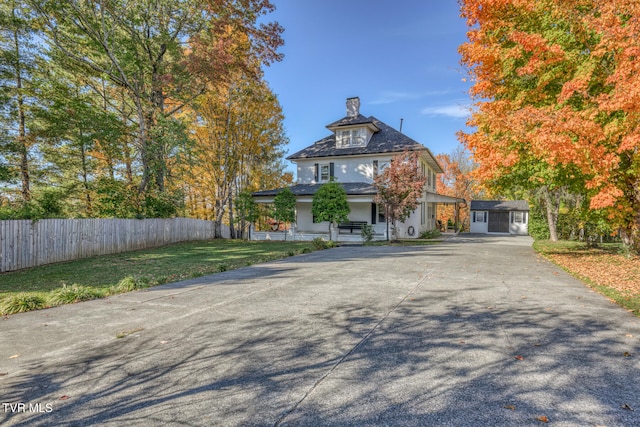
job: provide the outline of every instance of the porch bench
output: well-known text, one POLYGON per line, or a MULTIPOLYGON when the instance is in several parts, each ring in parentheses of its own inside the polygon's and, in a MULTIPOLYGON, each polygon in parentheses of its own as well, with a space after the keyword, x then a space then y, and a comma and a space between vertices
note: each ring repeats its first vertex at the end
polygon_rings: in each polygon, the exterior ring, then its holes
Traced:
POLYGON ((350 230, 350 233, 353 233, 353 230, 360 230, 368 223, 365 221, 351 221, 347 222, 338 224, 338 229, 341 230, 350 230))

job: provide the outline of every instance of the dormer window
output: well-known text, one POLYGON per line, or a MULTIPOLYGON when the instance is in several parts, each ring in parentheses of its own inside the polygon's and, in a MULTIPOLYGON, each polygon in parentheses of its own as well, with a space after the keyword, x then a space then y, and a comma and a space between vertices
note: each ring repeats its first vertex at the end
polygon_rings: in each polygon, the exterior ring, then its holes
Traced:
POLYGON ((336 133, 336 145, 338 148, 357 147, 361 147, 366 145, 366 138, 367 140, 366 130, 363 128, 355 128, 357 129, 337 130, 336 133))

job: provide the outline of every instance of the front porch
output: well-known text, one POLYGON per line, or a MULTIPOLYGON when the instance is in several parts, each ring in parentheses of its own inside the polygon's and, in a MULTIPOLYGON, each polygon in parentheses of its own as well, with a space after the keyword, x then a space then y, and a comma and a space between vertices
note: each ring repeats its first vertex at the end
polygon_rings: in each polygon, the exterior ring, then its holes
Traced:
MULTIPOLYGON (((362 243, 364 240, 359 231, 355 230, 352 233, 348 231, 332 228, 330 236, 328 228, 326 232, 320 232, 316 230, 309 231, 299 230, 293 225, 289 230, 281 231, 256 231, 252 225, 250 231, 250 240, 296 241, 312 241, 317 238, 325 240, 331 240, 343 243, 362 243)), ((386 224, 377 224, 373 225, 373 241, 388 241, 387 228, 386 224)))
MULTIPOLYGON (((368 183, 346 183, 345 187, 350 211, 347 221, 368 224, 372 226, 374 232, 373 241, 387 241, 391 235, 398 239, 416 239, 428 231, 436 229, 437 204, 446 203, 455 204, 457 219, 458 204, 465 203, 464 199, 455 198, 426 192, 419 205, 412 215, 403 222, 397 222, 395 230, 387 222, 382 207, 375 203, 376 190, 368 183)), ((360 229, 340 229, 336 227, 329 232, 329 222, 317 222, 312 213, 313 195, 320 185, 297 185, 290 188, 296 197, 295 216, 295 221, 288 230, 270 229, 265 229, 266 218, 259 222, 262 228, 256 230, 256 223, 251 229, 250 240, 311 241, 317 238, 339 242, 363 242, 360 229)), ((279 190, 270 190, 253 193, 255 203, 266 205, 272 204, 279 190)))

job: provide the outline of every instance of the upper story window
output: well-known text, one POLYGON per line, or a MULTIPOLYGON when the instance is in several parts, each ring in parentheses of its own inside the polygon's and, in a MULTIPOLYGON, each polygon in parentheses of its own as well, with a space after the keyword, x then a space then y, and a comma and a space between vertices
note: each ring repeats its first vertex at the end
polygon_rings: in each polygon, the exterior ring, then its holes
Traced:
POLYGON ((331 180, 335 175, 335 164, 332 162, 327 164, 319 164, 317 163, 313 166, 315 167, 314 180, 316 182, 327 182, 331 180))
POLYGON ((328 164, 322 164, 324 165, 320 165, 320 181, 329 181, 330 177, 330 168, 328 164))
POLYGON ((365 146, 367 137, 365 128, 358 128, 354 129, 340 130, 336 131, 336 145, 338 148, 355 147, 365 146))

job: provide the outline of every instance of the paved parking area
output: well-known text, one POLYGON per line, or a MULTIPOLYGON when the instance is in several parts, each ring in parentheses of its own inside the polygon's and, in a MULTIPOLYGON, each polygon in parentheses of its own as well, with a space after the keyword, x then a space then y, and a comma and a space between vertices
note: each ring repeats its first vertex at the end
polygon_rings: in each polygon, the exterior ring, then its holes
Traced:
POLYGON ((105 299, 12 316, 0 321, 0 424, 21 426, 126 425, 318 426, 537 425, 571 426, 640 426, 640 321, 534 254, 529 237, 493 237, 466 235, 435 246, 399 247, 342 247, 105 299))

